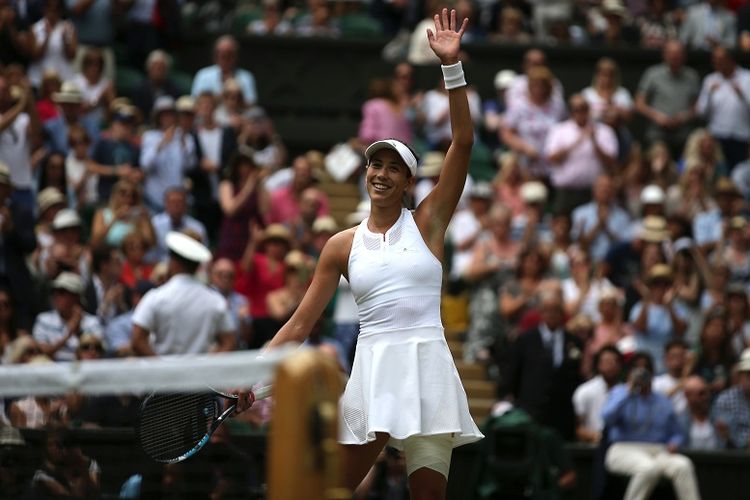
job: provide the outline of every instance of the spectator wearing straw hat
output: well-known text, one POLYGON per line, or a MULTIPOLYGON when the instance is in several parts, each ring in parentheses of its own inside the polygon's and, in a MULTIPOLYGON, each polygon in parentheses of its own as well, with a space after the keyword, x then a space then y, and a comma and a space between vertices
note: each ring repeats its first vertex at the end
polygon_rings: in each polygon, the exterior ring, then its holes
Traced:
POLYGON ((32 212, 34 208, 32 190, 33 180, 32 175, 31 150, 35 142, 40 135, 41 127, 36 110, 33 95, 30 89, 22 88, 11 89, 7 78, 0 74, 0 161, 8 165, 10 180, 15 188, 12 198, 32 212))
POLYGON ((183 233, 169 232, 165 239, 170 255, 168 266, 170 277, 165 284, 149 292, 141 299, 133 314, 133 327, 132 344, 134 352, 141 356, 205 353, 214 348, 219 351, 230 351, 236 346, 236 336, 230 312, 224 297, 198 280, 195 275, 200 266, 211 260, 211 252, 200 242, 183 233), (153 333, 153 344, 149 339, 153 333))
POLYGON ((476 243, 485 235, 489 225, 489 214, 493 203, 494 193, 492 186, 485 182, 478 182, 473 184, 469 193, 469 199, 466 205, 457 209, 448 227, 447 234, 449 240, 453 247, 452 258, 450 269, 450 279, 454 284, 465 280, 467 270, 471 262, 476 243))
POLYGON ((661 249, 664 243, 669 237, 667 230, 667 222, 665 218, 657 216, 648 216, 643 219, 641 227, 632 239, 615 244, 608 251, 603 262, 605 267, 605 274, 616 287, 625 288, 632 284, 641 274, 640 264, 642 254, 647 247, 656 246, 661 249))
POLYGON ((9 289, 13 302, 14 309, 18 315, 19 327, 26 329, 31 328, 32 316, 31 306, 33 302, 32 287, 32 278, 26 263, 27 256, 33 252, 36 246, 33 221, 31 211, 21 204, 17 203, 12 200, 13 187, 11 183, 11 172, 7 165, 0 160, 0 281, 9 289))
POLYGON ((49 276, 54 276, 61 271, 72 271, 84 277, 88 277, 90 265, 88 248, 81 243, 82 229, 82 221, 76 210, 65 208, 56 213, 51 225, 53 243, 47 247, 41 249, 39 257, 39 269, 43 270, 49 276))
POLYGON ((548 244, 552 243, 551 218, 550 214, 544 214, 548 198, 548 191, 544 183, 537 181, 528 181, 522 184, 520 192, 523 203, 523 209, 521 213, 514 216, 512 220, 512 234, 511 238, 525 246, 540 244, 548 244))
POLYGON ((417 172, 419 179, 416 183, 414 190, 415 206, 418 206, 432 190, 437 182, 445 158, 445 154, 439 151, 430 151, 425 153, 422 159, 421 165, 417 172))
POLYGON ((325 245, 330 238, 340 230, 337 221, 331 216, 323 216, 315 219, 312 226, 311 236, 309 245, 305 248, 302 248, 307 254, 317 260, 320 256, 325 245))
POLYGON ((636 332, 635 337, 638 349, 649 353, 655 362, 656 374, 664 373, 663 351, 668 341, 674 338, 682 338, 688 326, 689 310, 680 302, 674 300, 676 295, 673 286, 673 273, 671 267, 665 264, 655 264, 646 273, 646 287, 638 289, 642 299, 636 303, 630 311, 629 320, 633 325, 636 332))
POLYGON ((270 317, 267 305, 267 297, 269 293, 284 286, 286 267, 284 259, 293 246, 290 231, 282 224, 271 224, 263 230, 255 226, 240 265, 240 271, 236 286, 237 290, 248 298, 253 319, 253 335, 249 344, 250 349, 260 348, 267 341, 271 339, 281 325, 270 317))
POLYGON ((82 122, 83 112, 83 95, 77 84, 72 81, 65 81, 62 85, 60 91, 53 94, 52 99, 59 109, 58 116, 45 122, 43 127, 47 137, 46 145, 48 149, 67 155, 69 151, 68 135, 70 127, 74 124, 83 125, 94 142, 99 136, 99 128, 82 122))
POLYGON ((729 447, 744 450, 750 450, 750 349, 744 349, 739 361, 735 366, 735 371, 737 375, 737 383, 720 394, 713 405, 712 414, 717 426, 720 436, 725 440, 729 447))
POLYGON ((196 144, 189 132, 182 129, 177 122, 176 106, 174 100, 168 96, 161 96, 155 101, 153 110, 154 122, 154 129, 148 131, 143 134, 140 158, 140 165, 144 172, 144 192, 146 202, 153 211, 158 212, 164 209, 163 202, 163 193, 169 188, 182 185, 187 171, 197 165, 197 157, 196 144))
POLYGON ((696 244, 700 246, 706 256, 726 237, 724 233, 731 218, 738 214, 738 207, 741 196, 737 188, 728 177, 720 177, 714 185, 714 195, 715 205, 697 214, 693 220, 693 234, 696 244))
POLYGON ((34 337, 39 343, 42 352, 58 361, 73 361, 82 334, 89 333, 101 337, 102 333, 102 328, 98 318, 85 312, 81 304, 81 298, 84 291, 84 285, 80 276, 72 272, 64 271, 58 275, 51 284, 53 309, 38 315, 34 324, 32 332, 34 337))
POLYGON ((503 116, 508 106, 507 95, 507 91, 517 75, 515 71, 509 69, 505 69, 497 72, 493 80, 493 85, 496 92, 495 96, 491 99, 486 100, 483 104, 483 124, 486 135, 485 139, 488 145, 494 149, 499 147, 501 143, 500 136, 500 130, 503 116))

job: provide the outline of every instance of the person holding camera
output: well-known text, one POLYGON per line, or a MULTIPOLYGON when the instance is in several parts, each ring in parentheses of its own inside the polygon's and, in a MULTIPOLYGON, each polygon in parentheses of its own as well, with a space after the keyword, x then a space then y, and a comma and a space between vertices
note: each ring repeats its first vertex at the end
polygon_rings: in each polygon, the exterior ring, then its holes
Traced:
POLYGON ((678 500, 696 500, 700 499, 694 467, 689 458, 677 452, 684 442, 684 436, 671 402, 667 396, 652 391, 653 363, 648 355, 634 356, 634 362, 626 383, 613 387, 602 412, 610 443, 605 456, 605 468, 609 473, 631 477, 623 500, 646 500, 663 476, 671 481, 678 500), (636 358, 644 362, 635 362, 636 358))

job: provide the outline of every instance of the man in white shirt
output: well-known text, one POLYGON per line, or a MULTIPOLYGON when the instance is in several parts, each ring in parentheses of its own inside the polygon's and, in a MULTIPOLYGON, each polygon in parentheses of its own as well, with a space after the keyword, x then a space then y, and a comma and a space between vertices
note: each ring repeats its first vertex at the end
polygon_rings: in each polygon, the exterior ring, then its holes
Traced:
POLYGON ((598 176, 612 170, 616 164, 618 145, 615 133, 608 125, 591 121, 589 104, 581 94, 575 94, 568 99, 572 119, 556 124, 550 129, 545 146, 545 153, 551 166, 551 183, 556 188, 555 205, 558 210, 567 211, 588 200, 591 187, 598 176))
POLYGON ((212 259, 211 252, 198 241, 182 233, 171 232, 164 238, 171 255, 168 264, 169 280, 163 285, 145 294, 134 311, 133 318, 132 348, 136 355, 144 356, 205 353, 210 350, 225 351, 233 350, 236 344, 234 326, 227 302, 221 294, 198 280, 194 275, 199 267, 212 259))
POLYGON ((33 213, 35 208, 35 202, 32 187, 34 182, 32 174, 31 155, 31 149, 41 130, 41 126, 37 114, 33 96, 30 90, 26 88, 16 87, 12 96, 9 82, 4 76, 0 75, 0 162, 7 164, 10 169, 11 184, 15 187, 12 196, 14 201, 33 213))
POLYGON ((166 260, 168 256, 168 250, 165 239, 170 231, 192 232, 200 237, 200 241, 204 244, 208 244, 206 228, 201 222, 187 214, 188 208, 187 192, 183 187, 175 186, 166 190, 164 196, 164 211, 153 216, 151 220, 156 236, 156 241, 153 253, 150 257, 156 262, 161 262, 166 260))
POLYGON ((255 80, 251 72, 237 67, 238 43, 231 35, 225 35, 217 39, 214 48, 214 65, 206 67, 198 71, 193 81, 191 96, 196 97, 207 90, 217 96, 221 95, 225 79, 232 78, 237 81, 242 91, 245 103, 251 105, 257 103, 257 96, 255 80))
POLYGON ((676 414, 680 415, 685 412, 687 405, 684 389, 685 378, 689 375, 686 371, 688 350, 687 344, 681 339, 674 339, 666 343, 664 350, 664 363, 666 372, 653 378, 652 389, 656 392, 662 393, 671 399, 676 414))
POLYGON ((448 227, 447 234, 453 246, 453 250, 450 274, 450 280, 455 283, 463 279, 466 271, 471 261, 476 243, 485 234, 489 220, 489 212, 493 202, 493 192, 491 187, 487 182, 473 183, 469 196, 468 204, 456 211, 448 227))
POLYGON ((737 67, 734 57, 728 49, 720 46, 715 48, 712 53, 712 63, 715 71, 704 78, 700 94, 696 106, 697 112, 707 120, 709 130, 721 145, 729 170, 739 163, 747 159, 750 142, 750 71, 737 67))
POLYGON ((679 36, 681 41, 691 49, 709 50, 718 45, 723 45, 729 47, 734 47, 737 40, 737 22, 736 15, 726 8, 726 2, 719 0, 708 0, 701 2, 681 2, 685 4, 692 4, 687 9, 684 20, 681 25, 679 36))
POLYGON ((623 357, 616 347, 608 345, 596 353, 594 364, 597 375, 579 386, 573 394, 573 404, 577 419, 576 436, 579 441, 594 443, 598 443, 601 438, 604 425, 601 414, 611 388, 619 383, 623 366, 623 357))

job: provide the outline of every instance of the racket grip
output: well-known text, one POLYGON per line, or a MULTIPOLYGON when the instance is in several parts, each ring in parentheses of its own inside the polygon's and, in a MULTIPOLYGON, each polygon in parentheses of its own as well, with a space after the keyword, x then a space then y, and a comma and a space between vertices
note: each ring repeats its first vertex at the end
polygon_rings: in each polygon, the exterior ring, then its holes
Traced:
POLYGON ((256 401, 262 399, 270 397, 273 393, 273 385, 262 386, 257 388, 258 389, 253 389, 253 393, 256 401))

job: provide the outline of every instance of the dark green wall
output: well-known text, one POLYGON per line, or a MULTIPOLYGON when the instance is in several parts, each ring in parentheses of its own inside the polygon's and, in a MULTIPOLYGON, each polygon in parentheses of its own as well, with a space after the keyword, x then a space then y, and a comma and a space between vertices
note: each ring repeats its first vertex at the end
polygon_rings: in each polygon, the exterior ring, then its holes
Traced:
MULTIPOLYGON (((267 108, 293 152, 315 147, 326 150, 335 143, 343 141, 356 134, 361 104, 365 100, 369 81, 373 77, 391 75, 392 65, 382 61, 381 52, 386 40, 343 40, 287 38, 247 37, 241 39, 240 64, 254 73, 258 87, 260 104, 267 108)), ((612 57, 621 65, 622 83, 634 93, 643 70, 660 60, 660 52, 629 49, 616 49, 553 47, 545 48, 551 69, 563 83, 568 94, 589 85, 596 61, 603 56, 612 57)), ((528 47, 478 44, 466 46, 466 51, 470 58, 465 67, 468 81, 477 88, 484 99, 495 93, 492 84, 495 73, 501 69, 509 68, 519 71, 523 53, 528 47)), ((213 39, 200 38, 187 41, 176 57, 177 65, 183 71, 193 73, 210 62, 213 39)), ((420 88, 430 89, 441 75, 435 66, 417 67, 417 83, 420 88)), ((710 70, 708 54, 690 54, 689 63, 703 74, 710 70)), ((637 121, 633 129, 639 129, 637 121)))

